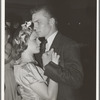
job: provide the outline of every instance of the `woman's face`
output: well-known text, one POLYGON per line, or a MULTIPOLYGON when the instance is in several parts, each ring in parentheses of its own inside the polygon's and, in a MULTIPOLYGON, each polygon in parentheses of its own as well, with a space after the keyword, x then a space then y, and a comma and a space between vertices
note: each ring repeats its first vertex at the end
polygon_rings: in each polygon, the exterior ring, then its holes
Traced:
POLYGON ((40 52, 40 43, 41 43, 39 39, 38 40, 38 35, 33 31, 28 41, 28 48, 27 48, 31 53, 35 54, 40 52))

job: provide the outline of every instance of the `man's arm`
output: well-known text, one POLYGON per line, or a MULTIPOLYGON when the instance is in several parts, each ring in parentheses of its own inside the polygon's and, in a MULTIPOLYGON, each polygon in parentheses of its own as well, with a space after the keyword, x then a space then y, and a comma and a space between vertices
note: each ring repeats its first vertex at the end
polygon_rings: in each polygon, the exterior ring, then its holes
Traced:
POLYGON ((83 73, 82 66, 80 62, 79 52, 79 48, 78 45, 74 44, 72 44, 68 46, 64 46, 63 53, 63 57, 60 59, 62 60, 61 63, 64 62, 61 66, 61 64, 59 65, 57 65, 52 62, 51 62, 45 66, 45 70, 44 74, 55 81, 59 83, 61 83, 71 86, 73 88, 78 88, 82 85, 83 77, 83 73))

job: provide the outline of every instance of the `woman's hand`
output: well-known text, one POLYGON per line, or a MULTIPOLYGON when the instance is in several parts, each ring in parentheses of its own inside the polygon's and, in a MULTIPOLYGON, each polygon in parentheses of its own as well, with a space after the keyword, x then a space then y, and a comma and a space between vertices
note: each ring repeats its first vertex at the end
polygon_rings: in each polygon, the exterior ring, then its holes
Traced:
POLYGON ((49 50, 51 51, 45 52, 42 56, 43 66, 47 65, 50 61, 54 62, 55 64, 59 64, 59 60, 60 56, 55 52, 54 53, 54 49, 49 50))
POLYGON ((51 60, 52 62, 52 57, 53 49, 52 49, 49 51, 45 52, 42 56, 42 58, 43 66, 47 65, 51 60))

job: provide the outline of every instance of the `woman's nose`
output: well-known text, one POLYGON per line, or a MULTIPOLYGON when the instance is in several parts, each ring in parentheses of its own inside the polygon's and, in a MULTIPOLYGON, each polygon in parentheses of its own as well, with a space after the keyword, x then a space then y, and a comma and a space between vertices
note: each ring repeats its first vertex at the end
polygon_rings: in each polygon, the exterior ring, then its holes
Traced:
POLYGON ((38 45, 40 46, 41 41, 38 39, 38 45))
POLYGON ((41 41, 39 39, 39 44, 41 44, 41 41))

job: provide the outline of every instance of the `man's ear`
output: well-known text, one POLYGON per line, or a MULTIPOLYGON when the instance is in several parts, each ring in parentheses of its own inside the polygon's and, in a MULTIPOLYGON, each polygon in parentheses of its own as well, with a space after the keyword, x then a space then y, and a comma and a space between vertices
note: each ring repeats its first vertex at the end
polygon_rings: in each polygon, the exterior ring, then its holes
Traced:
POLYGON ((50 18, 50 25, 54 25, 55 23, 55 19, 54 18, 50 18))

